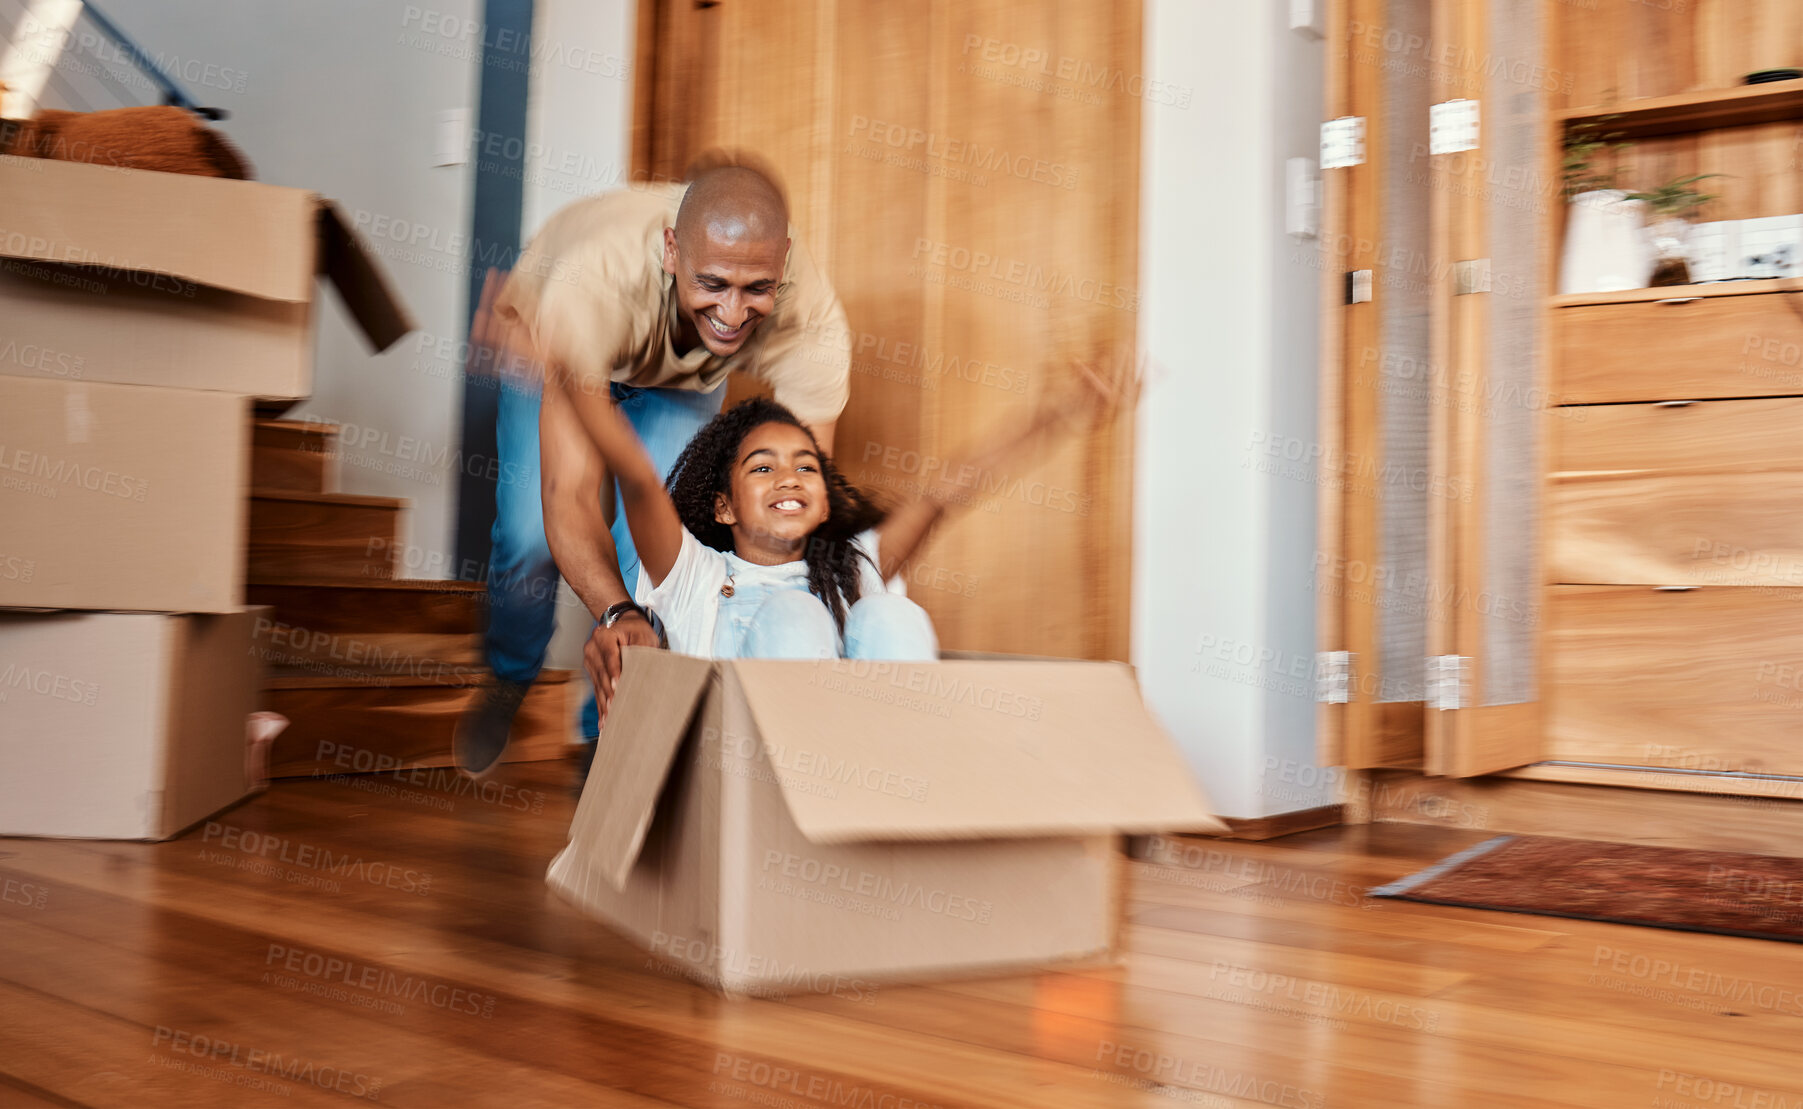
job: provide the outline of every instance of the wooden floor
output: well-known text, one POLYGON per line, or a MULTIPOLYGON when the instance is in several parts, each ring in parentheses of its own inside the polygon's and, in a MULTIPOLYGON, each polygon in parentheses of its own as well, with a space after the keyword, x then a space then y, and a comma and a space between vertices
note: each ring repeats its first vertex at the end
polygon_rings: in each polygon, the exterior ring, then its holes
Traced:
POLYGON ((314 1106, 369 1100, 392 1106, 774 1106, 783 1109, 1108 1106, 1493 1106, 1795 1108, 1803 1104, 1803 946, 1388 902, 1363 904, 1360 890, 1412 871, 1485 833, 1391 824, 1336 828, 1264 843, 1182 841, 1163 864, 1132 863, 1129 952, 1122 967, 879 989, 865 996, 723 1001, 672 975, 547 893, 541 878, 573 811, 565 763, 516 764, 484 796, 382 777, 289 782, 164 845, 0 839, 0 1106, 314 1106), (341 855, 366 862, 329 879, 341 855))

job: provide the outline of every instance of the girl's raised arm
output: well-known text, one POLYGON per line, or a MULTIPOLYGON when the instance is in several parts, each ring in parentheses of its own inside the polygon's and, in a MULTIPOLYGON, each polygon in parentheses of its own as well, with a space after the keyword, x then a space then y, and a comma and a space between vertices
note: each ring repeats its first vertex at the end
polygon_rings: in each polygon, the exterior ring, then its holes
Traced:
POLYGON ((1099 370, 1081 362, 1074 364, 1073 380, 1058 390, 1027 419, 993 432, 985 446, 960 452, 937 467, 916 499, 895 509, 877 526, 880 572, 885 581, 899 572, 945 516, 968 505, 970 490, 980 487, 983 476, 1023 460, 1038 445, 1051 438, 1074 434, 1099 425, 1124 406, 1130 406, 1137 393, 1137 375, 1131 363, 1118 359, 1099 370))

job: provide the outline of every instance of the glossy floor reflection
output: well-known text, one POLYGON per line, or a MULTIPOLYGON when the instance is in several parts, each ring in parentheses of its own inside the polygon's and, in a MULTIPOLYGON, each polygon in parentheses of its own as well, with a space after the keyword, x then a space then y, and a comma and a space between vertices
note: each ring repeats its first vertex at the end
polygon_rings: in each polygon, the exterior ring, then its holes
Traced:
POLYGON ((1485 833, 1398 825, 1339 828, 1260 844, 1188 840, 1130 868, 1128 954, 1120 967, 882 988, 863 996, 727 1002, 691 985, 549 895, 541 879, 573 809, 565 763, 513 765, 480 791, 375 777, 289 782, 164 845, 0 839, 0 1104, 8 1106, 312 1106, 364 1100, 395 1106, 666 1106, 905 1109, 928 1106, 1568 1106, 1803 1105, 1803 946, 1364 899, 1359 891, 1410 872, 1485 833))

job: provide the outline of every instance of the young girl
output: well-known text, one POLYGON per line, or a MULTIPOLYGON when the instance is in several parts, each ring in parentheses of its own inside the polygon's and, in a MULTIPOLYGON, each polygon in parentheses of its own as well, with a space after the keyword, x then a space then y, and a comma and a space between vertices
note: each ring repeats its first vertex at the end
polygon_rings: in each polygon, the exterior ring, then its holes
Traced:
POLYGON ((885 513, 840 474, 809 431, 788 409, 769 399, 750 399, 721 414, 702 428, 679 458, 665 487, 627 420, 610 406, 584 406, 582 420, 616 480, 642 568, 637 600, 660 619, 670 650, 702 657, 823 658, 931 661, 938 658, 936 636, 924 610, 888 586, 952 505, 983 474, 1021 457, 1028 448, 1076 415, 1111 409, 1114 391, 1082 367, 1078 368, 1088 396, 1072 395, 1043 408, 1019 428, 967 460, 939 467, 913 501, 885 513))

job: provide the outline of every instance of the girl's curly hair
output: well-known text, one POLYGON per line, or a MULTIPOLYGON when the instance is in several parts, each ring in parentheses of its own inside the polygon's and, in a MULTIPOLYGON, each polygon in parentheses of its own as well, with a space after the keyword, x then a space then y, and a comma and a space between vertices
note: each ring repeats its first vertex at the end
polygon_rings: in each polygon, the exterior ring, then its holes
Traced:
MULTIPOLYGON (((788 408, 768 398, 756 397, 742 402, 716 416, 698 432, 672 468, 666 486, 684 527, 703 543, 716 550, 733 551, 732 529, 715 520, 715 495, 731 496, 731 475, 742 443, 752 430, 766 423, 782 423, 801 428, 813 440, 813 434, 788 408)), ((851 484, 822 452, 821 470, 827 493, 829 516, 809 537, 804 549, 810 591, 824 600, 842 634, 848 607, 859 599, 860 563, 870 561, 851 542, 857 535, 883 521, 887 511, 851 484)))

